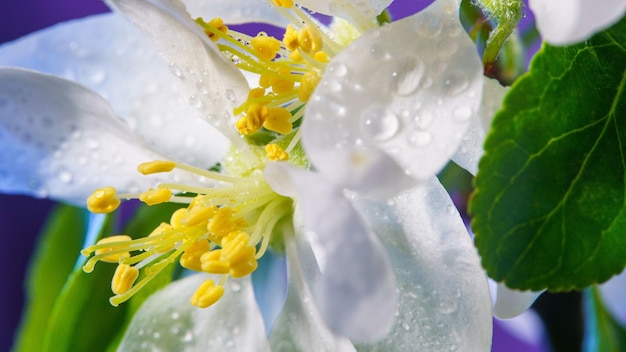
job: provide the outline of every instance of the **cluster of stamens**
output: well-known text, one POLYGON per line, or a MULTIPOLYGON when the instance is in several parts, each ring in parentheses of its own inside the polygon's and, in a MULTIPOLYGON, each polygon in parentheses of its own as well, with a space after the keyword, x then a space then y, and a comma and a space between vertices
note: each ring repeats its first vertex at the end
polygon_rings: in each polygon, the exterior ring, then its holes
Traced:
POLYGON ((274 142, 265 144, 265 157, 237 177, 169 161, 155 161, 139 164, 138 171, 144 175, 172 172, 175 168, 215 182, 216 186, 208 187, 169 183, 164 183, 142 193, 117 193, 113 187, 98 188, 87 200, 88 210, 97 213, 109 213, 118 208, 121 199, 138 199, 150 206, 166 202, 173 202, 187 205, 173 213, 168 223, 162 223, 145 237, 134 239, 126 235, 118 235, 105 238, 81 252, 89 258, 83 268, 87 272, 91 272, 98 261, 118 264, 111 286, 115 296, 109 300, 115 306, 127 300, 170 264, 178 260, 181 266, 191 270, 221 276, 217 283, 212 279, 205 281, 191 298, 191 303, 199 307, 208 307, 220 299, 224 292, 223 286, 228 277, 238 278, 251 274, 257 267, 257 261, 267 249, 277 224, 292 213, 292 201, 273 192, 263 178, 261 168, 266 161, 289 161, 291 152, 300 141, 300 133, 293 133, 304 113, 303 107, 312 94, 330 57, 340 49, 308 14, 288 0, 271 0, 278 10, 294 24, 287 26, 282 42, 262 32, 253 37, 230 30, 219 17, 208 22, 200 18, 195 21, 204 28, 206 34, 236 66, 259 76, 259 86, 250 90, 247 99, 233 111, 239 118, 234 126, 241 135, 250 136, 263 131, 274 134, 274 142))

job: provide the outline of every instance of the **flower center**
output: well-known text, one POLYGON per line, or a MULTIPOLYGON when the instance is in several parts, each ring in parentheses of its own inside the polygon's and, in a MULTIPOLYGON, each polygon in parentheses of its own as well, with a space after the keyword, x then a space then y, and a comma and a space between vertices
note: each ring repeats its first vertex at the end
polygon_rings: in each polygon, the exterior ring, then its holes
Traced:
POLYGON ((293 210, 293 201, 275 193, 263 178, 262 167, 267 161, 288 161, 303 168, 309 165, 299 143, 300 137, 299 128, 306 104, 320 80, 330 58, 342 48, 321 29, 318 22, 290 1, 274 0, 270 3, 291 22, 287 27, 282 42, 262 32, 253 37, 231 30, 218 18, 206 22, 200 18, 196 20, 206 34, 236 66, 259 76, 258 87, 251 89, 245 102, 233 110, 238 118, 235 127, 255 152, 264 147, 265 155, 254 153, 260 159, 251 167, 235 149, 229 158, 228 174, 200 169, 186 164, 157 160, 139 165, 138 171, 145 175, 181 170, 211 181, 216 186, 206 187, 166 182, 142 193, 117 193, 113 187, 98 188, 87 200, 88 210, 97 213, 110 213, 118 207, 121 199, 138 199, 150 206, 166 202, 186 204, 186 208, 181 208, 173 213, 168 223, 162 223, 146 237, 135 239, 122 235, 107 237, 80 252, 90 257, 83 267, 85 272, 91 272, 98 261, 118 264, 111 286, 114 295, 109 301, 115 306, 129 299, 167 266, 178 260, 181 266, 194 271, 220 275, 220 280, 208 280, 199 287, 190 300, 193 305, 204 308, 213 304, 221 298, 224 292, 223 285, 229 277, 238 278, 251 274, 257 267, 257 260, 264 254, 272 240, 280 242, 275 230, 283 219, 290 221, 293 210))

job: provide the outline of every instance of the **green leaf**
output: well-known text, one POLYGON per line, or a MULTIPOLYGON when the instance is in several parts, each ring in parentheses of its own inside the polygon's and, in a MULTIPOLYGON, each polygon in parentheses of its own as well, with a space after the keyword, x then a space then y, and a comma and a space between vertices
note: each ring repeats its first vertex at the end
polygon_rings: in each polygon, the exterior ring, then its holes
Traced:
POLYGON ((626 139, 626 21, 623 20, 610 29, 577 46, 565 47, 544 46, 534 59, 529 72, 514 85, 505 99, 503 108, 495 117, 491 131, 485 143, 485 154, 479 165, 479 172, 475 182, 477 189, 469 207, 473 217, 472 226, 483 265, 491 277, 513 288, 539 290, 545 288, 555 291, 577 289, 606 280, 623 269, 626 262, 626 139))
POLYGON ((584 351, 589 352, 601 351, 608 352, 617 352, 626 350, 626 331, 609 313, 605 307, 598 288, 595 286, 585 291, 584 301, 585 315, 585 330, 584 351))
POLYGON ((22 352, 43 351, 43 340, 52 310, 68 276, 73 270, 81 248, 85 226, 84 220, 85 214, 83 210, 78 208, 60 205, 51 213, 43 230, 39 237, 39 244, 33 257, 27 277, 27 304, 13 350, 22 352))

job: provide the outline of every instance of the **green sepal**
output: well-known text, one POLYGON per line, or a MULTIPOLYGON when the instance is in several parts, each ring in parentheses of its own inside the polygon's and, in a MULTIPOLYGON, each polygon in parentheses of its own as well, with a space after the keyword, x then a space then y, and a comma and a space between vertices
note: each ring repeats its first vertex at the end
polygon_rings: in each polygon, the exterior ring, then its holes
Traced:
POLYGON ((479 172, 475 182, 477 190, 470 204, 470 210, 474 217, 472 224, 483 265, 491 277, 517 289, 564 291, 583 288, 591 284, 605 281, 623 269, 626 263, 626 68, 626 21, 622 20, 611 28, 576 46, 556 47, 545 45, 535 57, 527 74, 517 81, 506 97, 501 111, 496 115, 485 145, 485 154, 479 165, 479 172))
POLYGON ((584 298, 585 326, 585 335, 583 349, 584 352, 594 352, 598 351, 609 352, 617 352, 626 350, 626 331, 611 315, 607 310, 602 300, 601 295, 597 286, 593 286, 585 291, 584 298))

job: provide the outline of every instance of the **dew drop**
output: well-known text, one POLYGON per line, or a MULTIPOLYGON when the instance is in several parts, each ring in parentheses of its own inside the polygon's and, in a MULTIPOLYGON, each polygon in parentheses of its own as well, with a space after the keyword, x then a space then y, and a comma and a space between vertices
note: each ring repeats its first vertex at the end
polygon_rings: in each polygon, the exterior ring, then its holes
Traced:
POLYGON ((209 92, 207 86, 205 85, 203 80, 198 80, 196 83, 196 88, 200 94, 206 95, 209 92))
POLYGON ((386 47, 379 43, 375 43, 370 47, 369 52, 372 57, 376 60, 380 60, 387 59, 391 56, 386 48, 386 47))
POLYGON ((363 117, 361 127, 365 136, 376 142, 381 142, 388 141, 396 135, 400 126, 399 118, 392 112, 383 110, 379 108, 375 108, 366 113, 363 117))
POLYGON ((423 13, 422 20, 417 23, 416 26, 417 31, 424 36, 429 38, 433 38, 439 36, 442 31, 443 25, 440 18, 436 16, 429 13, 423 13))
POLYGON ((456 210, 456 209, 453 205, 449 205, 446 207, 447 213, 451 215, 455 214, 456 210))
POLYGON ((342 77, 346 75, 347 73, 347 66, 343 63, 339 62, 330 63, 327 69, 330 74, 336 77, 342 77))
POLYGON ((93 150, 95 150, 99 148, 100 147, 100 143, 96 140, 94 139, 90 139, 87 143, 87 148, 93 150))
POLYGON ((431 113, 427 112, 424 112, 420 114, 415 116, 413 120, 413 126, 417 129, 423 130, 428 128, 432 122, 433 121, 433 117, 431 113))
POLYGON ((341 91, 342 89, 342 84, 337 81, 334 80, 330 81, 325 81, 324 84, 326 84, 330 92, 337 93, 341 91))
POLYGON ((67 184, 71 183, 73 179, 73 176, 69 171, 65 170, 64 170, 59 173, 59 179, 62 183, 67 184))
POLYGON ((472 115, 472 110, 468 107, 459 107, 454 110, 453 114, 456 120, 463 122, 469 120, 472 115))
POLYGON ((171 61, 168 65, 168 67, 171 73, 175 76, 179 78, 182 78, 183 76, 182 70, 180 68, 176 63, 172 62, 171 61))
POLYGON ((171 318, 174 320, 178 320, 180 318, 180 314, 178 312, 174 312, 171 314, 171 318))
POLYGON ((456 301, 448 299, 445 299, 438 303, 437 309, 440 313, 445 314, 449 314, 453 313, 457 311, 457 305, 456 301))
POLYGON ((187 343, 193 341, 194 337, 192 332, 191 331, 187 331, 181 338, 181 341, 187 343))
POLYGON ((469 85, 468 80, 461 74, 454 74, 447 77, 444 81, 444 92, 450 96, 454 96, 459 94, 465 90, 469 85))
POLYGON ((226 99, 232 102, 234 102, 236 98, 235 96, 235 92, 231 89, 226 89, 225 92, 226 99))
POLYGON ((408 56, 400 60, 397 60, 394 66, 394 70, 391 75, 392 83, 392 88, 395 93, 402 96, 406 96, 412 94, 419 86, 424 74, 425 68, 422 61, 413 56, 408 56))
POLYGON ((232 282, 231 285, 231 290, 234 292, 240 292, 241 290, 241 284, 237 282, 232 282))
POLYGON ((161 336, 162 335, 158 332, 154 332, 152 336, 153 336, 154 339, 159 339, 161 336))
POLYGON ((191 95, 189 98, 189 104, 193 107, 198 109, 202 107, 202 103, 200 99, 195 95, 191 95))
POLYGON ((426 132, 419 131, 417 132, 411 133, 408 138, 408 141, 411 146, 419 148, 424 147, 430 144, 432 140, 432 136, 430 133, 426 132))

